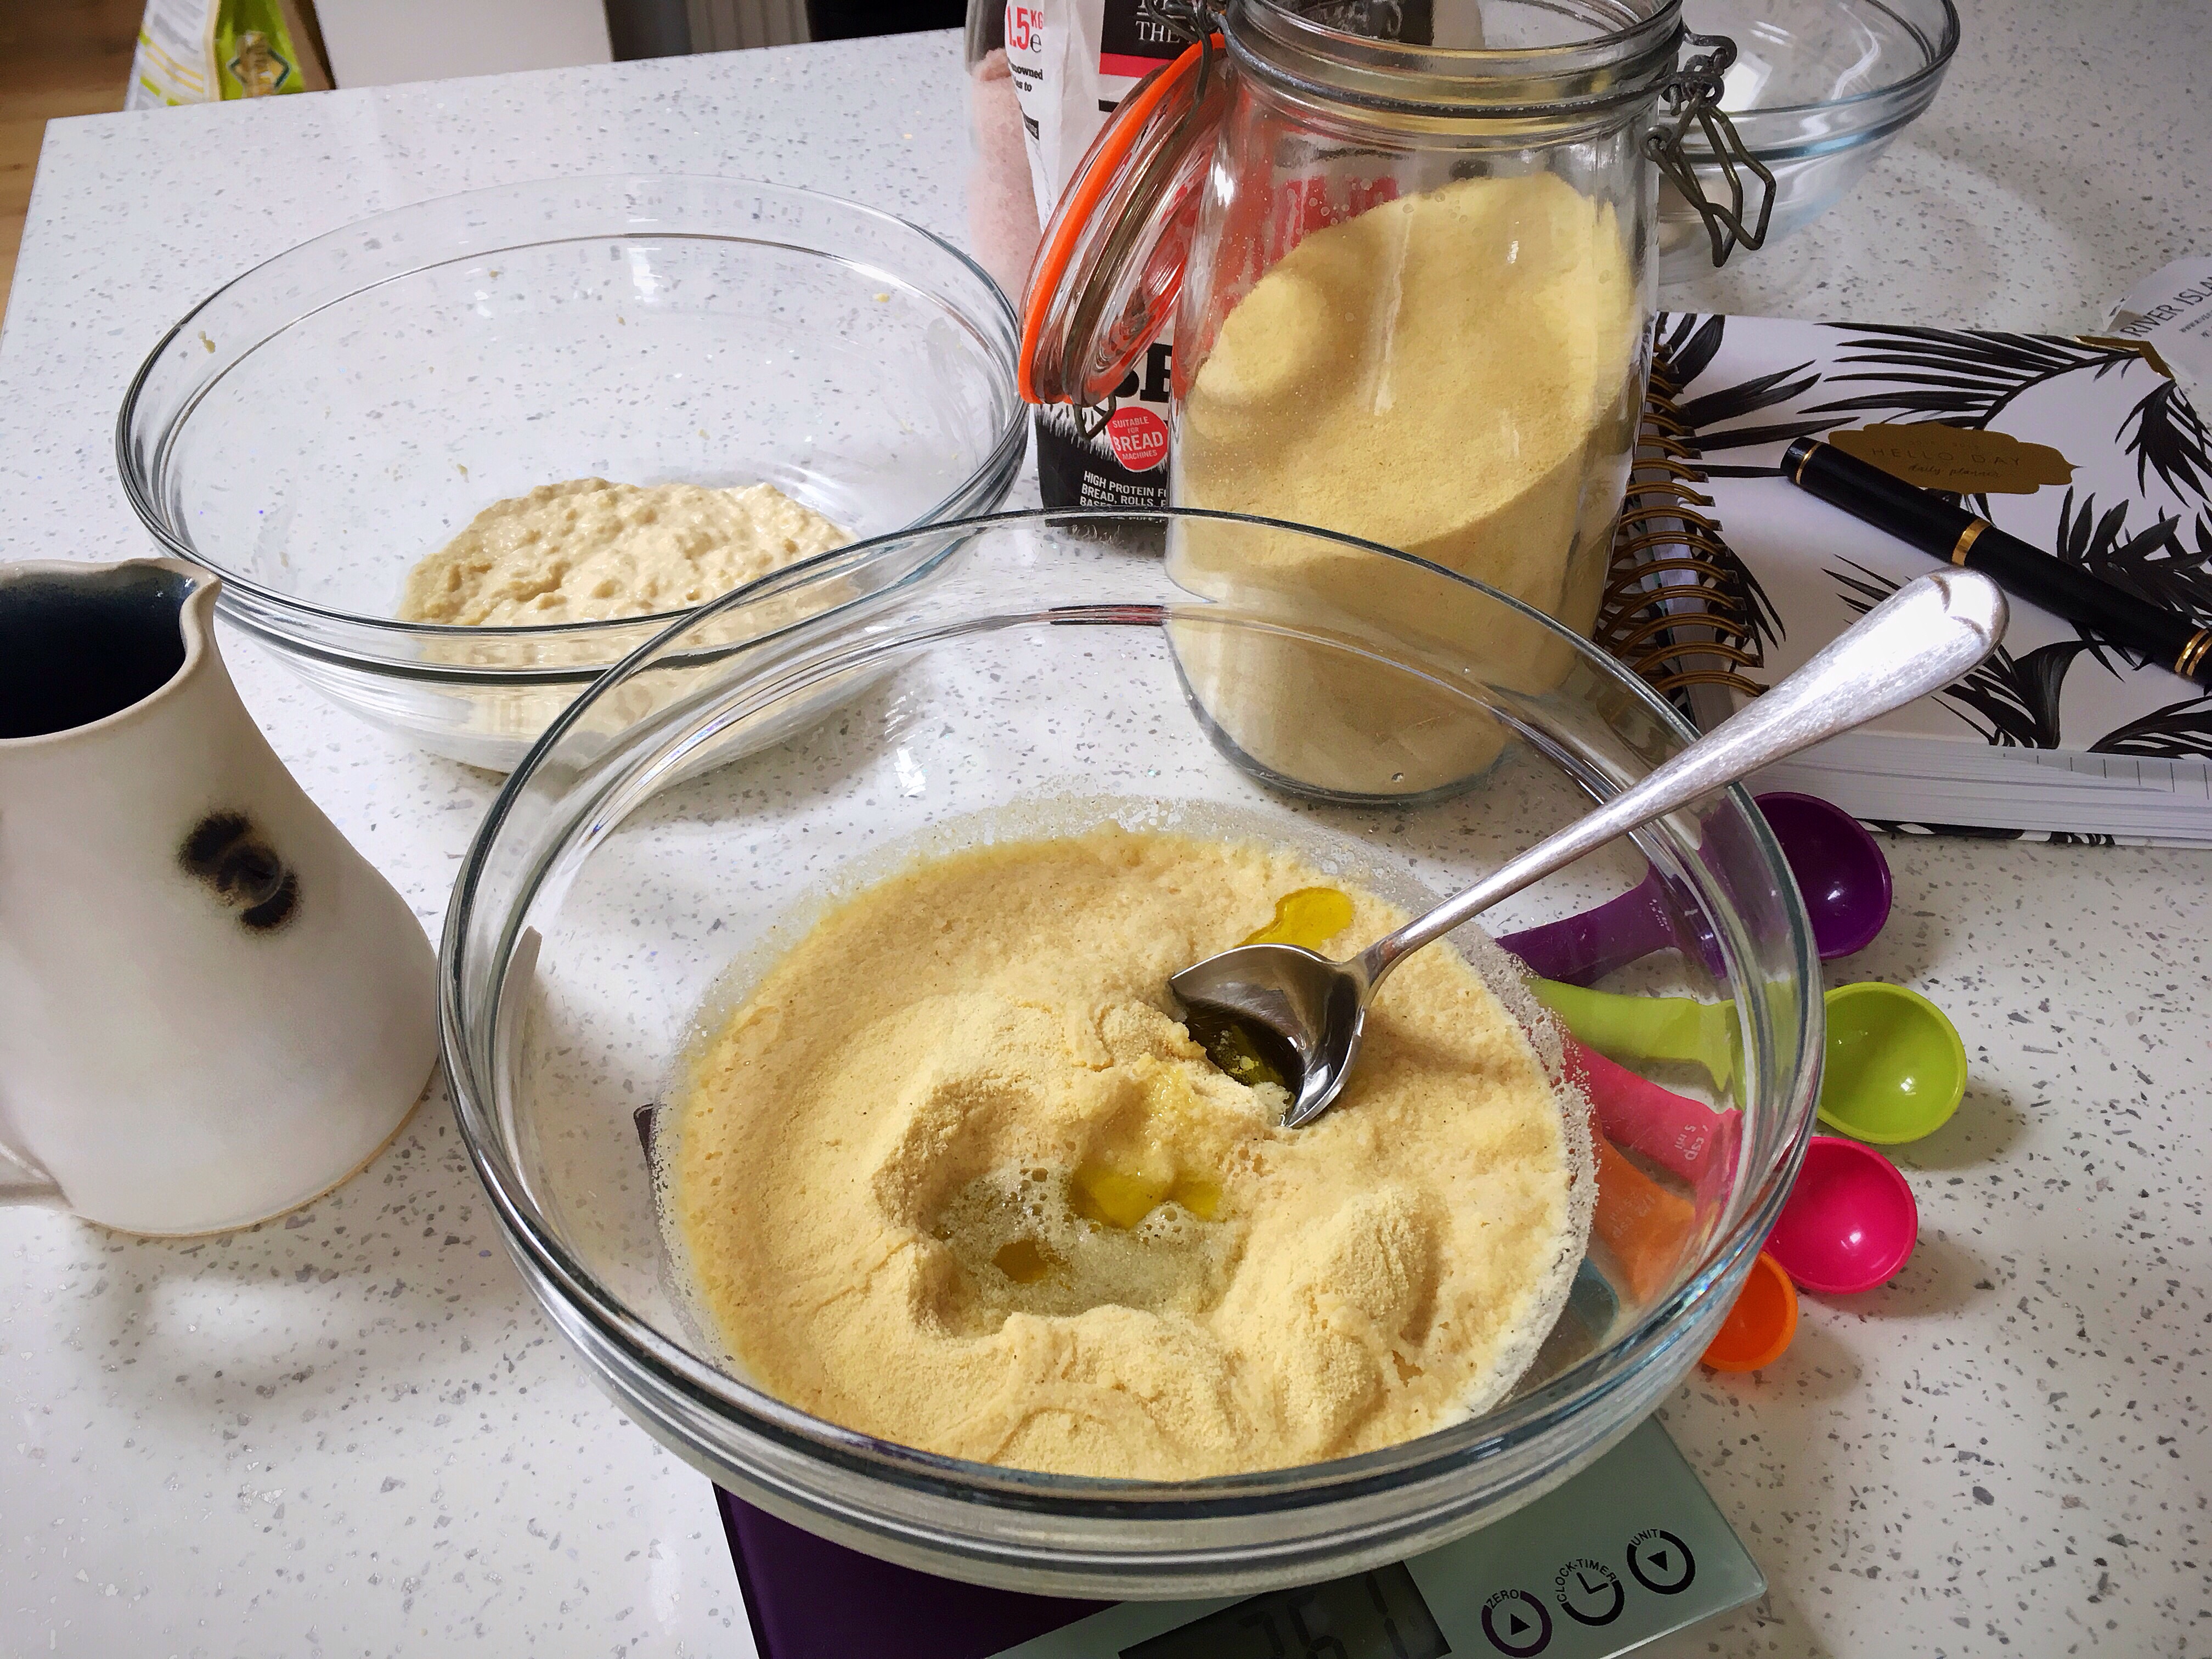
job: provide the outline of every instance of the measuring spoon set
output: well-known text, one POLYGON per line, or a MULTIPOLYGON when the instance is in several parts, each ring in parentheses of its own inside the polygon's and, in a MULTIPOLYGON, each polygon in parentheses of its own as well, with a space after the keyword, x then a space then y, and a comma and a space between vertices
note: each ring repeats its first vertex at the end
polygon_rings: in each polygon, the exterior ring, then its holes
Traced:
MULTIPOLYGON (((1749 1371, 1771 1363, 1787 1348, 1797 1326, 1796 1286, 1823 1294, 1850 1294, 1882 1285, 1906 1265, 1917 1237, 1917 1212, 1908 1182, 1868 1143, 1902 1144, 1931 1133, 1955 1112, 1966 1083, 1966 1052, 1954 1026, 1931 1001, 1905 987, 1869 982, 1838 987, 1825 996, 1827 1036, 1818 1118, 1852 1139, 1816 1134, 1780 1217, 1733 1310, 1704 1356, 1713 1369, 1749 1371)), ((1581 915, 1500 938, 1535 974, 1530 988, 1571 1032, 1567 1065, 1595 1107, 1617 1179, 1636 1173, 1612 1149, 1626 1148, 1694 1186, 1715 1161, 1733 1157, 1738 1116, 1664 1089, 1614 1062, 1676 1061, 1700 1066, 1719 1088, 1731 1083, 1741 1059, 1733 1009, 1687 998, 1628 996, 1589 989, 1590 982, 1656 950, 1681 943, 1677 913, 1656 871, 1630 892, 1581 915)), ((1801 793, 1771 793, 1757 797, 1803 895, 1820 957, 1829 961, 1866 947, 1885 925, 1892 899, 1891 874, 1877 842, 1857 822, 1828 803, 1801 793)), ((1688 948, 1714 957, 1713 941, 1699 937, 1688 948)))

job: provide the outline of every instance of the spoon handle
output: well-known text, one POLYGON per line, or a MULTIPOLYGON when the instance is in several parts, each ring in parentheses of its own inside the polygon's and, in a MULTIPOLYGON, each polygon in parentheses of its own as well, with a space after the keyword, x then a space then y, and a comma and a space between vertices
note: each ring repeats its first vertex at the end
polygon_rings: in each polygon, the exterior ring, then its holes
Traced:
POLYGON ((1668 915, 1663 908, 1664 890, 1655 872, 1630 891, 1585 912, 1498 938, 1498 944, 1523 962, 1540 979, 1584 986, 1674 941, 1668 915))
POLYGON ((1371 991, 1402 956, 1431 942, 1510 896, 1621 836, 1832 736, 1861 726, 1960 679, 1987 658, 2002 637, 2009 614, 2004 595, 1989 579, 1964 570, 1919 576, 1878 605, 1793 673, 1639 781, 1565 830, 1510 860, 1480 884, 1374 943, 1356 961, 1371 991))
POLYGON ((1569 1036, 1565 1039, 1564 1059, 1568 1076, 1580 1084, 1595 1111, 1601 1133, 1617 1146, 1638 1152, 1704 1194, 1729 1181, 1740 1136, 1741 1114, 1719 1109, 1662 1088, 1569 1036))

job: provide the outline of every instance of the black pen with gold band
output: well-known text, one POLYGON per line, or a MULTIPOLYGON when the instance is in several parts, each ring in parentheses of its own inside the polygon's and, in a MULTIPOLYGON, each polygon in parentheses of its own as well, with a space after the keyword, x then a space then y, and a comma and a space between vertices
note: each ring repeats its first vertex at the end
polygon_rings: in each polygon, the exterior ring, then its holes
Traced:
POLYGON ((2198 684, 2212 686, 2212 630, 2183 612, 2150 603, 2008 534, 1932 491, 1922 489, 1817 439, 1798 438, 1784 452, 1782 474, 1807 492, 1936 557, 1988 574, 2008 592, 2121 647, 2137 652, 2198 684))

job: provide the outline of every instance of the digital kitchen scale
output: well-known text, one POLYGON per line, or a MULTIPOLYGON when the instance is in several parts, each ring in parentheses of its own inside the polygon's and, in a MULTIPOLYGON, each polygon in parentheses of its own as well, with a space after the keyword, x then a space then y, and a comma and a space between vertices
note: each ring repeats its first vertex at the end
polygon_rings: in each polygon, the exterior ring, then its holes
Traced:
POLYGON ((1503 1522, 1398 1565, 1304 1589, 1192 1601, 1105 1603, 1061 1600, 988 1589, 890 1565, 816 1538, 721 1492, 721 1510, 761 1659, 1437 1659, 1447 1655, 1468 1659, 1608 1659, 1762 1595, 1765 1581, 1664 1431, 1649 1420, 1602 1460, 1503 1522))

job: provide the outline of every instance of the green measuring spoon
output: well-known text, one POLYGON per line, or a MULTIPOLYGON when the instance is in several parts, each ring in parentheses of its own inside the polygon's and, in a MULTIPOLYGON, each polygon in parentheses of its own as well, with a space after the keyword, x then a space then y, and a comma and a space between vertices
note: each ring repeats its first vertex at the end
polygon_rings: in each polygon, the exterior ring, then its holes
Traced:
POLYGON ((1533 994, 1558 1017, 1580 1042, 1611 1059, 1626 1064, 1655 1060, 1689 1061, 1704 1066, 1717 1088, 1726 1089, 1737 1073, 1739 1048, 1735 1007, 1730 1004, 1709 1004, 1688 998, 1633 996, 1604 992, 1534 977, 1527 981, 1533 994))
POLYGON ((1869 982, 1843 986, 1826 993, 1826 1066, 1817 1111, 1820 1121, 1862 1141, 1886 1145, 1911 1142, 1933 1133, 1953 1115, 1962 1099, 1967 1076, 1966 1055, 1958 1030, 1939 1008, 1918 994, 1903 987, 1869 982))
MULTIPOLYGON (((1930 1000, 1904 987, 1869 981, 1838 988, 1825 998, 1827 1035, 1818 1117, 1831 1127, 1863 1141, 1890 1146, 1916 1140, 1940 1127, 1954 1113, 1963 1097, 1968 1068, 1962 1041, 1952 1023, 1930 1000)), ((1734 1006, 1683 998, 1626 996, 1533 978, 1528 988, 1587 1046, 1624 1065, 1666 1060, 1701 1065, 1719 1089, 1727 1090, 1740 1071, 1740 1047, 1734 1006)))

